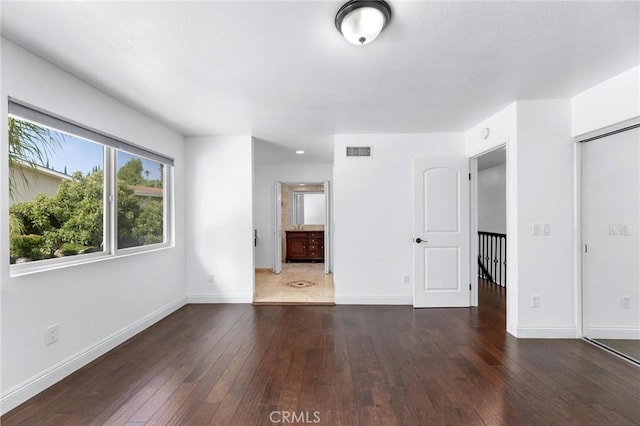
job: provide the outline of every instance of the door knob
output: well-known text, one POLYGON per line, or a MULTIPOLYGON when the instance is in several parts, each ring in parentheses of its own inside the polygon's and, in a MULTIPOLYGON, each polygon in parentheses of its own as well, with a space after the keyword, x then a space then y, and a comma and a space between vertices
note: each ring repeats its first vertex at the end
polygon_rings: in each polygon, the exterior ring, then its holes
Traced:
POLYGON ((425 243, 429 241, 425 240, 422 240, 422 239, 418 237, 419 238, 414 239, 414 243, 415 242, 419 244, 423 242, 425 242, 425 243))

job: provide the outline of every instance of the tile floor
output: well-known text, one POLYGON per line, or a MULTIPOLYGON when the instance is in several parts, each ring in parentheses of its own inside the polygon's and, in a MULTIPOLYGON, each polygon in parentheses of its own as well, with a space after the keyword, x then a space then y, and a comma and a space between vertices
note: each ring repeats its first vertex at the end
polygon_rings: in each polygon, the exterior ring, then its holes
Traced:
POLYGON ((256 270, 256 277, 254 303, 259 304, 334 304, 334 286, 332 274, 324 275, 324 263, 283 263, 282 274, 274 274, 270 271, 256 270), (286 284, 294 282, 293 286, 286 284), (314 285, 307 284, 312 281, 314 285))

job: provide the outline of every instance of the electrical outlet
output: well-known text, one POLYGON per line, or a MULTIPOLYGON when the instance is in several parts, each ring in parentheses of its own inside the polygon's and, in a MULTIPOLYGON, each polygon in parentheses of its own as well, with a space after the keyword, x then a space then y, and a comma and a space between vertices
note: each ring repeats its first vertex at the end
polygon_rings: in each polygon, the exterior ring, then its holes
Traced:
POLYGON ((411 282, 410 275, 404 275, 403 280, 404 283, 407 284, 411 282))
POLYGON ((209 275, 208 273, 208 281, 209 283, 213 283, 214 282, 214 278, 215 278, 214 274, 210 273, 209 275))
POLYGON ((531 308, 539 308, 540 306, 540 296, 536 295, 532 295, 531 298, 531 308))
POLYGON ((621 308, 626 309, 630 309, 630 296, 622 296, 621 299, 621 308))
POLYGON ((544 224, 543 227, 543 234, 546 235, 550 235, 551 233, 551 225, 549 224, 544 224))
POLYGON ((50 345, 57 342, 59 338, 59 326, 57 323, 46 328, 45 341, 45 345, 50 345))
POLYGON ((629 235, 628 226, 627 224, 620 224, 620 235, 629 235))
POLYGON ((610 224, 609 227, 609 234, 612 235, 618 235, 618 225, 616 224, 610 224))

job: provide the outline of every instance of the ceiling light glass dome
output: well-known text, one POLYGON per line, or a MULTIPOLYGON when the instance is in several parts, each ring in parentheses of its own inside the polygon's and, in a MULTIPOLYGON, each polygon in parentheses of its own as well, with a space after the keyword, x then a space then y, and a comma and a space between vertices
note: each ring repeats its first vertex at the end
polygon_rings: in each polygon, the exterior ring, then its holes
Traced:
POLYGON ((335 23, 336 27, 341 33, 350 43, 358 45, 364 45, 373 41, 385 27, 391 18, 391 10, 388 4, 384 1, 375 1, 351 0, 341 7, 336 16, 335 23))

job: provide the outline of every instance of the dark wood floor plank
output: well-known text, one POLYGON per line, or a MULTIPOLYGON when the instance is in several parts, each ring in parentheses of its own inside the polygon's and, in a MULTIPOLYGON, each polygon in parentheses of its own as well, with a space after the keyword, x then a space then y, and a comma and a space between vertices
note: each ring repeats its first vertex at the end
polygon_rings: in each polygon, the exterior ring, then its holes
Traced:
POLYGON ((188 408, 184 403, 188 396, 195 386, 195 383, 183 383, 178 386, 175 392, 172 393, 169 399, 156 410, 146 423, 150 425, 159 425, 182 424, 181 418, 187 415, 185 412, 188 408))
POLYGON ((510 425, 566 424, 593 425, 635 425, 640 417, 640 369, 580 340, 519 340, 505 333, 504 290, 480 282, 479 308, 414 310, 404 306, 344 306, 324 307, 298 306, 188 305, 1 417, 2 425, 124 425, 160 424, 165 425, 269 425, 285 416, 314 421, 316 412, 321 424, 344 425, 425 425, 464 424, 510 425))
POLYGON ((246 392, 253 391, 250 384, 276 329, 273 324, 278 322, 279 314, 283 311, 283 307, 265 306, 253 311, 255 316, 251 322, 252 327, 248 328, 252 331, 251 339, 245 339, 245 343, 241 347, 239 359, 232 362, 233 366, 225 372, 226 380, 223 387, 217 392, 212 392, 207 400, 212 401, 211 397, 222 397, 221 404, 210 423, 215 424, 239 424, 233 420, 238 409, 246 411, 246 407, 240 403, 246 392))
MULTIPOLYGON (((135 367, 135 371, 128 375, 131 385, 120 388, 118 398, 104 398, 104 401, 112 401, 108 407, 101 409, 100 405, 91 405, 92 409, 100 414, 91 422, 98 425, 111 422, 111 423, 126 420, 125 413, 132 416, 131 407, 135 405, 137 412, 146 401, 141 398, 151 399, 152 390, 157 391, 180 367, 184 362, 184 358, 188 352, 188 342, 199 334, 195 328, 194 332, 189 334, 185 333, 180 340, 168 352, 164 340, 155 341, 155 345, 145 341, 148 353, 146 357, 139 355, 128 362, 135 367), (140 368, 141 363, 144 358, 145 368, 140 368), (130 403, 122 403, 131 399, 130 403), (134 361, 139 358, 137 363, 134 361)), ((205 328, 206 333, 213 333, 218 331, 221 327, 214 323, 205 328)), ((206 346, 192 348, 191 353, 198 355, 204 352, 206 346)), ((189 319, 184 322, 191 323, 194 319, 189 319)), ((217 314, 211 316, 216 318, 217 314)))

